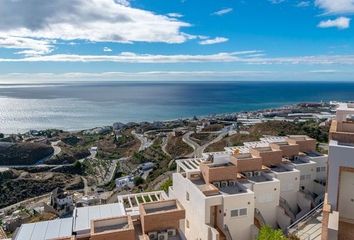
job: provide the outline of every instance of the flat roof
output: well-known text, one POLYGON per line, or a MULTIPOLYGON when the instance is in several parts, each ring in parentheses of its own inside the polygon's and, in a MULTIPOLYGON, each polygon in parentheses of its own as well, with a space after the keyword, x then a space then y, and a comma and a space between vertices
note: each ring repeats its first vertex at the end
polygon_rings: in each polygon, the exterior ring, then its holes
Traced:
POLYGON ((121 216, 126 215, 123 204, 121 203, 114 203, 112 204, 107 204, 101 205, 76 208, 74 212, 74 220, 73 231, 75 232, 89 230, 91 227, 91 220, 94 220, 104 218, 108 218, 117 217, 121 216))
POLYGON ((66 218, 40 222, 35 223, 23 224, 20 228, 14 239, 15 240, 44 240, 56 238, 63 238, 72 236, 72 229, 73 219, 72 217, 66 218))

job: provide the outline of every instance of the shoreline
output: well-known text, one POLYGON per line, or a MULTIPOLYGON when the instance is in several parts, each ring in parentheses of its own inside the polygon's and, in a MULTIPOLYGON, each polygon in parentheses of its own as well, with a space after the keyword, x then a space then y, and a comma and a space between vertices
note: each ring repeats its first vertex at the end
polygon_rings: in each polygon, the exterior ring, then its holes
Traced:
POLYGON ((111 122, 111 124, 107 125, 94 126, 90 128, 83 128, 79 129, 71 128, 42 128, 44 129, 36 128, 32 128, 21 132, 13 133, 2 132, 0 128, 0 132, 6 135, 21 134, 25 134, 31 131, 59 130, 69 132, 76 133, 74 132, 79 132, 105 127, 112 127, 114 123, 121 123, 125 124, 134 123, 138 125, 145 123, 155 123, 153 122, 169 123, 177 121, 192 121, 195 117, 199 120, 211 120, 220 118, 224 118, 230 116, 236 116, 244 114, 250 114, 274 112, 284 110, 289 110, 293 109, 297 106, 305 104, 330 104, 332 101, 328 102, 300 102, 289 104, 283 105, 279 107, 271 108, 262 108, 255 110, 251 110, 247 111, 245 110, 234 112, 217 113, 213 114, 203 115, 197 115, 185 117, 170 119, 161 120, 145 121, 130 122, 120 121, 111 122))

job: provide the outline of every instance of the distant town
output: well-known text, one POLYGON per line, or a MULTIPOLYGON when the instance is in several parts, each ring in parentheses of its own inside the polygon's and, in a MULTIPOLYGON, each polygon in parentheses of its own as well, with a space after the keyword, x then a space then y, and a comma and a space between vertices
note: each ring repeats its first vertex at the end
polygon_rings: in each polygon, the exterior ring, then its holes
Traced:
MULTIPOLYGON (((250 224, 259 228, 264 225, 282 229, 285 233, 296 232, 289 227, 309 212, 323 205, 326 181, 328 144, 330 125, 336 115, 337 101, 316 103, 301 103, 273 109, 180 119, 171 121, 120 123, 86 130, 69 132, 58 129, 37 130, 16 134, 0 134, 0 238, 26 239, 71 239, 73 233, 79 239, 94 239, 106 231, 113 231, 118 226, 125 226, 117 232, 128 237, 119 239, 133 239, 137 235, 150 237, 145 239, 171 239, 156 236, 181 236, 174 239, 214 239, 250 239, 258 231, 246 230, 250 224), (209 214, 214 214, 215 218, 204 220, 211 226, 209 231, 195 222, 202 222, 197 216, 193 217, 193 206, 186 205, 185 201, 196 201, 193 196, 214 196, 215 202, 220 196, 226 204, 228 197, 240 193, 246 194, 238 202, 246 201, 251 208, 238 207, 231 211, 231 218, 253 213, 253 217, 242 223, 245 229, 221 228, 216 217, 222 206, 211 207, 209 214), (41 238, 35 232, 38 222, 64 227, 58 233, 48 237, 42 232, 41 238), (153 219, 153 213, 164 211, 157 223, 162 230, 170 229, 161 235, 153 224, 148 224, 142 219, 153 219), (255 189, 265 187, 262 191, 276 191, 277 198, 255 189), (282 186, 287 177, 296 178, 295 183, 282 186), (33 237, 28 238, 25 231, 32 231, 33 237), (250 159, 250 164, 244 164, 243 158, 250 159), (260 203, 254 203, 255 195, 259 197, 260 203), (183 231, 178 226, 185 219, 183 231), (192 233, 187 228, 201 229, 192 233), (315 171, 308 174, 302 171, 315 171), (236 235, 240 238, 229 238, 236 235), (284 188, 289 188, 286 194, 284 188)), ((207 204, 208 200, 198 200, 200 204, 207 204)))

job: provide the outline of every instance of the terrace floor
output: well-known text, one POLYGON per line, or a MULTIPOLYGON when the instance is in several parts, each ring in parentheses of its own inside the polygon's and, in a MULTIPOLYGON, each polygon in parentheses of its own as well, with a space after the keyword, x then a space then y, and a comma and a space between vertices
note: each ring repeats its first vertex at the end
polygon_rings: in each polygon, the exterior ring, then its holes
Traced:
POLYGON ((322 222, 323 217, 322 213, 316 216, 315 216, 304 225, 301 229, 296 232, 296 234, 300 239, 301 240, 321 240, 322 222))

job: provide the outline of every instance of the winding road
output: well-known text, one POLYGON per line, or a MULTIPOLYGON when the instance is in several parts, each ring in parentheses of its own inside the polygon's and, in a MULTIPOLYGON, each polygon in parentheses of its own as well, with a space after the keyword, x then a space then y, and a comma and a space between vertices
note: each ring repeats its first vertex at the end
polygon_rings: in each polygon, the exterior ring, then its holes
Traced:
POLYGON ((195 132, 190 131, 183 135, 183 141, 193 148, 194 149, 194 153, 190 154, 195 158, 200 158, 205 150, 208 146, 221 140, 229 133, 229 128, 224 128, 223 130, 219 131, 219 132, 218 136, 211 141, 201 146, 197 143, 190 139, 190 135, 194 133, 195 132))
POLYGON ((145 150, 146 148, 150 147, 153 143, 152 141, 147 138, 142 134, 139 134, 134 131, 136 130, 131 131, 132 135, 136 137, 141 143, 140 148, 139 146, 139 151, 145 150))

